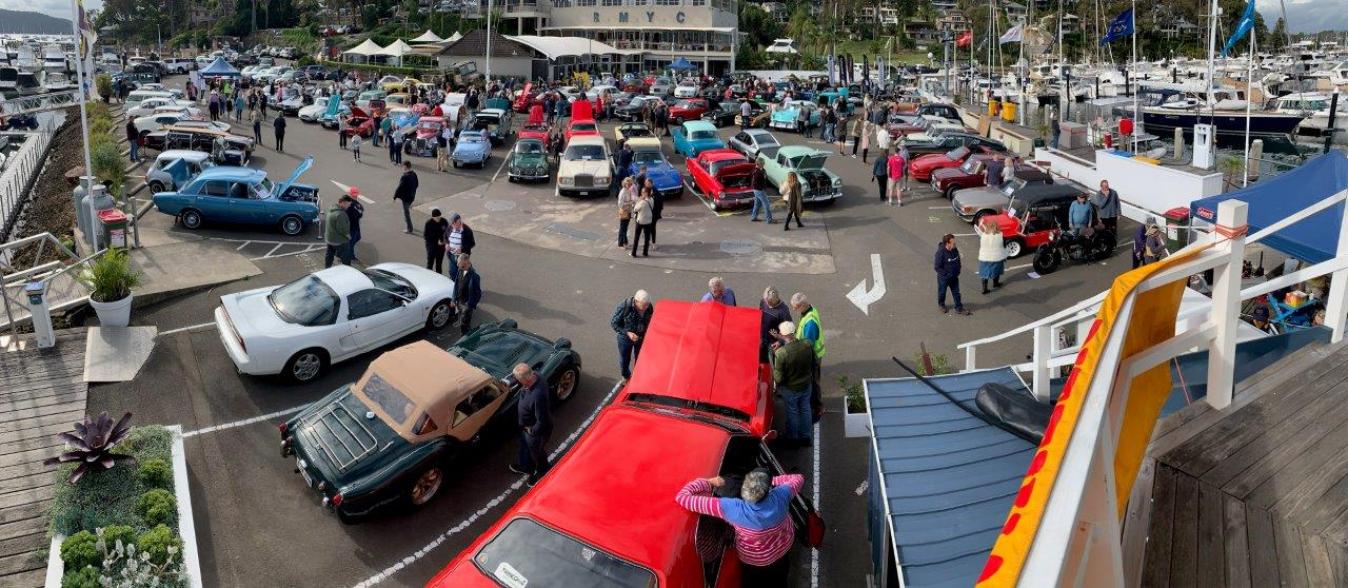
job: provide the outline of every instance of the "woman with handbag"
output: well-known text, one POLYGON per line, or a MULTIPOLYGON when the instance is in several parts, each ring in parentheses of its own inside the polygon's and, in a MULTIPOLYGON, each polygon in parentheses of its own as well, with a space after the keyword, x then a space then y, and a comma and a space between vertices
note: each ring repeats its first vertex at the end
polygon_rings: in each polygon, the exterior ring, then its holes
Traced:
POLYGON ((802 189, 795 172, 788 172, 787 179, 781 189, 782 197, 787 206, 787 216, 784 222, 784 230, 789 231, 791 219, 794 217, 798 228, 803 228, 803 224, 800 219, 803 208, 803 198, 802 189))
POLYGON ((622 181, 622 186, 618 192, 618 217, 619 221, 618 238, 618 247, 625 247, 628 243, 628 230, 633 210, 637 197, 634 178, 628 177, 622 181))
POLYGON ((1001 287, 1000 278, 1004 271, 1006 255, 1002 231, 993 218, 984 218, 975 226, 980 242, 978 257, 979 263, 978 271, 982 287, 982 293, 986 295, 990 292, 988 283, 991 279, 993 289, 1001 287))
POLYGON ((651 232, 654 222, 654 213, 652 207, 651 190, 643 190, 634 205, 632 215, 636 220, 636 226, 632 240, 632 246, 631 257, 637 257, 637 248, 644 235, 645 239, 643 247, 643 256, 649 257, 649 248, 651 240, 651 232))

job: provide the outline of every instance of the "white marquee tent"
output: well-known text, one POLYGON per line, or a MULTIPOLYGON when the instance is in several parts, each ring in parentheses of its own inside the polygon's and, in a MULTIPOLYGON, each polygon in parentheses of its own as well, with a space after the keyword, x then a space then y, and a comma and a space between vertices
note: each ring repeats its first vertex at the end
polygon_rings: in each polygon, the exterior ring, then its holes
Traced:
POLYGON ((438 43, 445 40, 438 36, 428 28, 423 34, 409 41, 409 43, 438 43))
POLYGON ((413 48, 400 39, 376 52, 375 55, 390 57, 396 57, 398 61, 399 66, 401 66, 405 55, 413 53, 413 48))
POLYGON ((378 44, 367 38, 364 42, 354 47, 343 52, 342 55, 352 55, 365 57, 367 61, 370 56, 378 54, 383 50, 378 44))

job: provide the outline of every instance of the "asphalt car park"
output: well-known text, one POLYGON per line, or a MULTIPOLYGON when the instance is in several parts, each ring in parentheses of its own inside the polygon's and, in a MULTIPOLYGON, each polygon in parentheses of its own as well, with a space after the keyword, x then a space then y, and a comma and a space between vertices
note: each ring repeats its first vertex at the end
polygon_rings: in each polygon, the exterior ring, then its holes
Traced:
MULTIPOLYGON (((795 586, 862 587, 867 563, 864 486, 868 445, 864 440, 843 439, 837 378, 901 376, 890 356, 910 362, 922 344, 958 366, 963 359, 954 346, 1045 315, 1101 290, 1129 263, 1124 251, 1100 264, 1070 265, 1044 278, 1030 279, 1027 258, 1009 261, 1005 287, 990 296, 979 295, 976 276, 977 237, 943 197, 924 184, 912 183, 902 208, 881 205, 869 162, 838 154, 836 147, 789 132, 773 131, 783 145, 806 145, 829 152, 826 167, 843 178, 843 196, 833 205, 809 205, 804 220, 810 231, 781 233, 781 224, 769 225, 708 210, 691 191, 668 203, 653 261, 633 261, 615 251, 588 255, 593 238, 615 250, 616 210, 611 200, 557 198, 552 183, 510 184, 502 170, 511 143, 495 147, 487 167, 436 172, 434 159, 403 155, 421 177, 413 223, 422 226, 425 205, 479 202, 465 218, 478 234, 473 260, 482 277, 483 299, 475 324, 511 318, 524 328, 549 338, 567 337, 585 360, 578 393, 555 409, 557 427, 548 449, 557 450, 610 397, 619 374, 609 320, 614 305, 640 287, 659 299, 697 299, 713 274, 722 276, 744 305, 752 305, 768 284, 783 293, 805 292, 822 315, 829 354, 824 363, 825 413, 814 449, 780 451, 784 467, 806 474, 806 486, 830 528, 823 549, 813 554, 797 549, 792 576, 795 586), (955 233, 964 256, 963 298, 974 317, 942 316, 935 307, 932 256, 940 236, 955 233), (766 243, 764 255, 791 255, 793 247, 821 247, 830 260, 825 272, 787 258, 766 268, 738 264, 734 255, 714 256, 685 242, 750 241, 766 243), (883 294, 863 310, 846 297, 856 286, 872 290, 883 281, 883 294), (508 213, 545 218, 522 235, 499 228, 517 222, 508 213), (491 210, 492 201, 514 202, 512 210, 491 210)), ((253 260, 264 274, 136 310, 134 322, 159 326, 162 336, 134 382, 91 387, 89 412, 131 410, 139 423, 181 424, 188 433, 187 456, 206 586, 421 586, 525 492, 521 477, 507 471, 518 442, 508 435, 487 440, 473 457, 460 461, 435 500, 415 511, 395 509, 352 526, 338 521, 280 454, 277 423, 336 388, 359 378, 379 350, 336 365, 313 383, 301 385, 237 374, 210 320, 222 294, 288 282, 322 267, 321 233, 314 227, 295 237, 249 227, 208 226, 191 232, 159 212, 150 210, 143 225, 174 238, 222 240, 253 260)), ((404 235, 401 205, 391 198, 401 170, 367 141, 362 164, 338 148, 335 132, 292 120, 286 137, 287 153, 275 153, 269 125, 252 164, 282 178, 306 155, 315 155, 315 165, 298 181, 319 187, 324 211, 342 190, 334 183, 359 187, 366 210, 358 256, 366 266, 387 261, 422 262, 421 235, 404 235)), ((457 340, 457 329, 411 335, 383 350, 421 338, 445 348, 457 340)), ((1020 361, 1028 350, 1011 347, 980 352, 980 362, 1020 361)), ((684 161, 664 140, 664 152, 676 170, 685 171, 684 161)), ((614 475, 639 477, 614 456, 614 475)), ((601 134, 611 138, 614 123, 603 123, 601 134)), ((736 129, 728 126, 717 133, 726 140, 736 129)))

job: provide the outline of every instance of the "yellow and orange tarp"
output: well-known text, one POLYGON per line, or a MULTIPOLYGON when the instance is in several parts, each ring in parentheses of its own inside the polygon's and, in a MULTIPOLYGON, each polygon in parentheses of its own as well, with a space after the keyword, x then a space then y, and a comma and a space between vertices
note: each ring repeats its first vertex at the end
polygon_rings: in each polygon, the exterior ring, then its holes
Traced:
MULTIPOLYGON (((1181 280, 1144 292, 1137 291, 1140 284, 1160 272, 1186 260, 1204 250, 1206 246, 1192 248, 1156 263, 1137 268, 1116 278, 1091 327, 1053 411, 1038 450, 1031 463, 1005 523, 977 584, 981 588, 1016 585, 1043 517, 1049 496, 1057 480, 1067 446, 1075 431, 1091 383, 1100 378, 1114 380, 1119 366, 1128 358, 1174 336, 1177 316, 1185 282, 1181 280), (1114 365, 1099 365, 1104 346, 1113 331, 1126 328, 1119 362, 1114 365), (1131 315, 1125 323, 1119 315, 1130 296, 1135 296, 1131 315)), ((1135 480, 1160 411, 1168 397, 1172 386, 1169 363, 1163 363, 1133 378, 1119 434, 1114 463, 1117 496, 1127 496, 1135 480)), ((1120 499, 1118 516, 1122 517, 1126 502, 1120 499)))

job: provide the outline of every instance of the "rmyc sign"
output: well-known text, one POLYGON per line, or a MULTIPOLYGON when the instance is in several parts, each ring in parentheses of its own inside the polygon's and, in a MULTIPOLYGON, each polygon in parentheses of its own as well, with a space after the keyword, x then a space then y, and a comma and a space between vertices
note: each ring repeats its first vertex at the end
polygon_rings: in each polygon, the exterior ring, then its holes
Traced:
MULTIPOLYGON (((623 24, 631 22, 631 18, 627 11, 617 12, 617 17, 618 23, 623 24)), ((686 14, 681 11, 676 13, 675 20, 681 24, 686 22, 686 14)), ((647 23, 651 25, 654 21, 655 12, 651 11, 646 11, 643 15, 647 17, 647 23)), ((597 11, 593 13, 593 22, 597 24, 601 23, 601 14, 597 11)))

